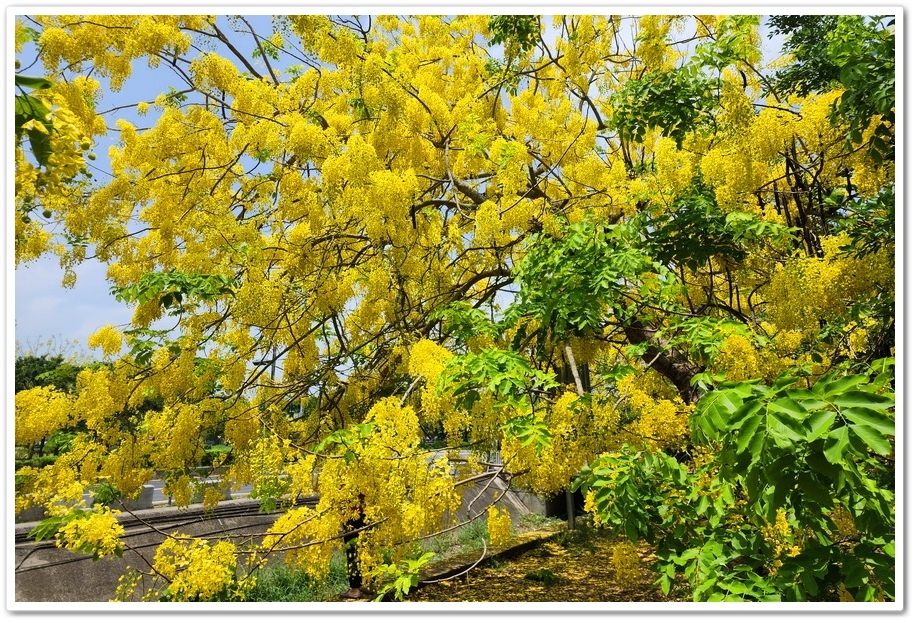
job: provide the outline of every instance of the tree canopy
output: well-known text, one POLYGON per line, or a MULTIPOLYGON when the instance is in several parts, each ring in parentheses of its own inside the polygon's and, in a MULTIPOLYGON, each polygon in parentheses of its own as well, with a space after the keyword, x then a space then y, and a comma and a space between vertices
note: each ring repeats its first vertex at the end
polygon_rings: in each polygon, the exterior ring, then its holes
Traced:
MULTIPOLYGON (((464 485, 497 477, 544 495, 581 487, 595 520, 658 546, 660 582, 666 591, 681 582, 695 599, 894 599, 894 393, 895 294, 894 25, 886 19, 825 16, 773 17, 773 31, 789 36, 775 70, 764 62, 758 16, 279 16, 256 23, 243 16, 20 16, 16 39, 20 57, 32 54, 46 81, 21 94, 35 115, 16 119, 16 262, 56 253, 72 284, 79 262, 90 256, 105 264, 113 296, 135 307, 130 327, 105 326, 89 340, 109 362, 80 372, 74 389, 28 388, 16 395, 16 444, 77 424, 80 431, 54 465, 17 473, 16 510, 46 504, 60 545, 104 555, 121 551, 111 509, 78 510, 85 488, 104 481, 129 497, 158 472, 179 505, 188 505, 207 437, 218 433, 233 448, 221 477, 228 486, 252 485, 264 508, 284 507, 301 494, 318 493, 317 508, 287 507, 246 565, 283 551, 288 562, 322 574, 362 495, 367 529, 361 533, 360 562, 366 571, 420 558, 415 544, 456 513, 464 485), (107 91, 118 92, 141 63, 170 86, 151 100, 102 112, 97 103, 107 91), (91 176, 92 144, 111 139, 104 175, 91 176)), ((150 562, 172 599, 228 599, 249 581, 233 544, 174 536, 150 562), (205 574, 192 562, 206 558, 223 571, 205 574)), ((218 502, 219 486, 203 502, 218 502)))

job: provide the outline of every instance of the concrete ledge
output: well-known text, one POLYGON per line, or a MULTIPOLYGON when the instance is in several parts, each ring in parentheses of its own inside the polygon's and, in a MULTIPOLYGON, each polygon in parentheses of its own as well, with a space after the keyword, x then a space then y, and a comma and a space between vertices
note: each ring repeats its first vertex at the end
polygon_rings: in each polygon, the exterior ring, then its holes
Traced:
MULTIPOLYGON (((122 514, 119 519, 125 530, 123 540, 128 547, 121 558, 110 558, 94 561, 92 557, 57 548, 53 541, 34 542, 26 537, 37 521, 15 525, 15 602, 107 602, 114 598, 119 579, 127 566, 137 569, 146 569, 148 560, 169 533, 178 532, 194 537, 224 537, 239 542, 249 542, 261 536, 285 509, 272 513, 259 513, 257 501, 244 499, 222 502, 214 509, 206 511, 201 504, 178 510, 173 507, 157 508, 122 514)), ((142 586, 132 597, 138 602, 142 596, 142 586)), ((302 499, 300 503, 313 504, 315 499, 302 499)))

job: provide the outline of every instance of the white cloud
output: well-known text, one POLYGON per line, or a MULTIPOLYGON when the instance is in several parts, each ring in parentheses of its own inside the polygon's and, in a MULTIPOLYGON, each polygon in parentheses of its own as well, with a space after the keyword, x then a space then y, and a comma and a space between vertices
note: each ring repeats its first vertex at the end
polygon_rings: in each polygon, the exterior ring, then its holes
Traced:
POLYGON ((77 284, 71 289, 61 287, 62 271, 53 257, 47 257, 17 268, 14 273, 15 285, 15 340, 23 344, 37 344, 50 339, 66 342, 76 341, 84 346, 88 337, 100 327, 109 324, 126 324, 130 320, 132 313, 124 304, 117 302, 109 292, 109 286, 105 279, 105 267, 97 262, 88 261, 77 267, 77 284))

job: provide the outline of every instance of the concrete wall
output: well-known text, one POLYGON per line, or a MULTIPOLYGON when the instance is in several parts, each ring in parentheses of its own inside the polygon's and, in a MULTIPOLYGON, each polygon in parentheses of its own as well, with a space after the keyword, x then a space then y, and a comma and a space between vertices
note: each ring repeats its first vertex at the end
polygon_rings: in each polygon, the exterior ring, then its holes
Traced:
MULTIPOLYGON (((15 602, 107 602, 114 598, 117 585, 127 566, 137 569, 149 569, 146 559, 151 559, 158 545, 164 541, 166 535, 177 531, 190 536, 223 537, 236 536, 236 540, 244 540, 244 534, 259 534, 268 529, 279 514, 250 514, 259 508, 256 500, 233 500, 221 503, 214 511, 205 514, 202 505, 194 505, 182 510, 171 507, 135 511, 136 519, 125 513, 121 518, 125 529, 124 542, 130 547, 121 558, 108 558, 94 562, 91 557, 56 548, 53 542, 35 542, 27 539, 28 532, 35 526, 35 522, 16 525, 15 564, 15 602)), ((137 600, 142 596, 142 591, 138 591, 137 600)))

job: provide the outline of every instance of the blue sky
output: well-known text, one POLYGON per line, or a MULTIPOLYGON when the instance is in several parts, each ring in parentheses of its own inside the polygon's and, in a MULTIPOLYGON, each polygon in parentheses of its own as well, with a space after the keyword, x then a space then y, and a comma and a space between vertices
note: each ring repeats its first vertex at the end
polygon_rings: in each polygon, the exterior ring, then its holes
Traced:
MULTIPOLYGON (((61 283, 64 273, 55 257, 47 256, 15 268, 12 273, 14 281, 14 312, 13 319, 15 342, 25 350, 43 349, 46 342, 51 341, 54 348, 66 343, 71 351, 79 351, 92 355, 85 345, 89 336, 105 325, 128 325, 132 315, 132 309, 114 299, 105 280, 106 266, 89 258, 76 268, 77 282, 73 288, 62 288, 61 283)), ((99 112, 116 107, 152 100, 171 86, 182 88, 180 80, 164 68, 150 70, 143 58, 134 62, 133 73, 119 93, 105 89, 106 81, 102 79, 104 97, 97 106, 99 112)), ((108 146, 117 143, 119 132, 112 132, 97 141, 94 151, 98 154, 98 160, 90 164, 97 181, 104 182, 106 175, 108 146)), ((127 118, 140 129, 155 122, 155 112, 152 108, 148 117, 139 117, 129 108, 117 112, 115 116, 105 116, 110 128, 116 118, 127 118)), ((260 22, 269 28, 270 16, 264 15, 250 20, 257 29, 260 22)), ((22 56, 24 66, 35 57, 25 49, 22 56)), ((29 7, 28 14, 38 14, 40 10, 29 7)), ((39 65, 31 73, 41 73, 39 65)))

